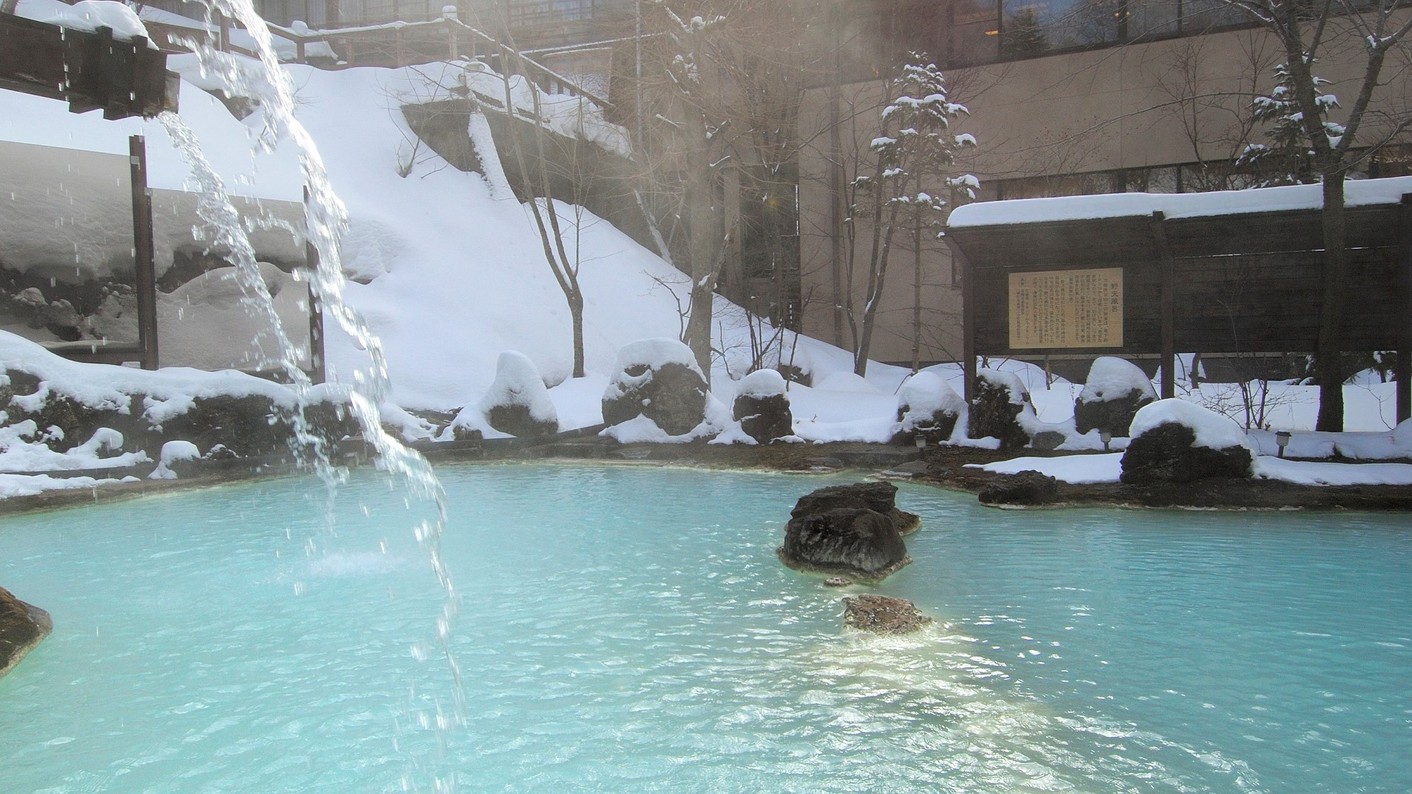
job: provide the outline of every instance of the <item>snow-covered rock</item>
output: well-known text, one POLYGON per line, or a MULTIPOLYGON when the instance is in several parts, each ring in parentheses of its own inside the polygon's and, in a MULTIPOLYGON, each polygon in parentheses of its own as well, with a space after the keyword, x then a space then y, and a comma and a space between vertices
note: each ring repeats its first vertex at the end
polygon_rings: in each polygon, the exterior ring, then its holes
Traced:
POLYGON ((1084 388, 1074 404, 1075 430, 1082 435, 1093 430, 1107 431, 1114 437, 1127 437, 1133 417, 1140 408, 1155 401, 1157 396, 1151 382, 1139 367, 1124 359, 1106 356, 1095 359, 1091 367, 1084 388))
POLYGON ((516 351, 505 351, 499 357, 495 379, 481 401, 479 407, 491 427, 513 436, 526 437, 549 435, 558 431, 559 426, 556 408, 537 368, 529 357, 516 351))
POLYGON ((742 432, 758 443, 766 443, 793 435, 793 420, 784 377, 776 370, 762 369, 751 373, 741 380, 732 408, 733 419, 740 423, 742 432))
POLYGON ((914 438, 921 434, 930 444, 951 439, 958 421, 966 408, 964 399, 938 373, 923 371, 911 376, 901 387, 897 412, 898 427, 896 441, 914 438))
POLYGON ((1031 431, 1039 427, 1039 421, 1030 399, 1028 389, 1015 373, 990 369, 982 369, 977 372, 975 391, 969 409, 969 437, 974 438, 992 437, 999 440, 1002 449, 1021 448, 1029 443, 1031 431))
POLYGON ((1183 483, 1210 477, 1249 478, 1254 473, 1252 448, 1242 428, 1229 418, 1189 402, 1176 399, 1167 399, 1155 402, 1139 410, 1131 425, 1132 439, 1122 458, 1122 483, 1138 485, 1165 482, 1183 483))
POLYGON ((611 428, 643 416, 668 436, 682 436, 691 433, 706 420, 708 391, 705 380, 689 348, 675 339, 659 338, 636 341, 625 346, 620 351, 614 376, 602 398, 602 418, 611 428))

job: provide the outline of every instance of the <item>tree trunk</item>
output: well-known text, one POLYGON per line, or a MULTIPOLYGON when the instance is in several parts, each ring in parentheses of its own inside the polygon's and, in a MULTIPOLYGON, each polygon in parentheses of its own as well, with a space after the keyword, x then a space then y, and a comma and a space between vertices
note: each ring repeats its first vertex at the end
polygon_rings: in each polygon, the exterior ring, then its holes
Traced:
POLYGON ((912 330, 911 370, 914 374, 919 370, 921 339, 921 314, 923 271, 922 240, 922 219, 918 208, 914 218, 913 235, 914 257, 914 264, 912 330))
POLYGON ((1315 372, 1320 387, 1320 404, 1316 430, 1328 432, 1342 432, 1344 420, 1342 330, 1347 291, 1348 261, 1344 192, 1344 175, 1342 170, 1328 169, 1323 178, 1323 206, 1321 216, 1325 255, 1323 279, 1325 294, 1321 310, 1315 362, 1315 372))
MULTIPOLYGON (((688 251, 690 275, 692 280, 685 340, 709 386, 711 366, 711 332, 714 292, 721 248, 721 240, 716 225, 714 178, 705 152, 699 152, 688 165, 686 200, 689 223, 688 251)), ((705 141, 705 132, 703 127, 699 140, 705 141)))

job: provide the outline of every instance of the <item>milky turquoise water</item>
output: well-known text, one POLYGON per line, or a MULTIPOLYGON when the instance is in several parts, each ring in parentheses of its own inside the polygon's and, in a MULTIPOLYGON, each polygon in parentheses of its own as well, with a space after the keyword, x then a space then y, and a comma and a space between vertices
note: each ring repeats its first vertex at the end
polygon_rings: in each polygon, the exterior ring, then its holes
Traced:
POLYGON ((962 495, 903 485, 898 501, 925 521, 907 543, 916 561, 876 590, 912 599, 939 624, 918 636, 887 640, 844 633, 839 591, 782 567, 773 555, 795 498, 834 479, 652 468, 502 465, 441 468, 451 503, 444 553, 463 601, 451 644, 466 676, 464 726, 437 731, 437 710, 453 711, 449 668, 435 651, 420 661, 413 646, 433 646, 443 595, 410 527, 427 513, 374 474, 357 475, 328 518, 319 484, 289 479, 0 520, 0 584, 54 613, 56 632, 0 684, 0 791, 371 791, 425 788, 437 777, 465 791, 1409 791, 1412 780, 1412 526, 1405 515, 989 510, 962 495))

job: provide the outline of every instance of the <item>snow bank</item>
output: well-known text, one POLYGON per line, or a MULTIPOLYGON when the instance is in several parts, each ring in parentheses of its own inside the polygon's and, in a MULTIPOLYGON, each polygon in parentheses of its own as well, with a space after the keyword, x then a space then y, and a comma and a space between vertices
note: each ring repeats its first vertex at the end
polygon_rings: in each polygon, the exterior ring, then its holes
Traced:
POLYGON ((1117 483, 1120 477, 1122 453, 1110 453, 1059 457, 1023 457, 986 464, 966 464, 966 468, 976 468, 996 474, 1015 474, 1023 471, 1032 470, 1070 484, 1117 483))

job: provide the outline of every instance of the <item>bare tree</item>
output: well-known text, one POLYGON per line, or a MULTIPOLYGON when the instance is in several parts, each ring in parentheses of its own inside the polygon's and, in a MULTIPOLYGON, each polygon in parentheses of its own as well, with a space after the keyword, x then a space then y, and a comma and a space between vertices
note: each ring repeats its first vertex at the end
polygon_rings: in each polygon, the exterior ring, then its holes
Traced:
MULTIPOLYGON (((1407 14, 1398 0, 1357 3, 1344 0, 1228 0, 1276 37, 1282 46, 1289 113, 1286 122, 1297 126, 1309 148, 1309 167, 1322 181, 1322 229, 1325 254, 1324 290, 1315 355, 1315 372, 1321 389, 1317 430, 1342 431, 1344 415, 1343 383, 1347 376, 1341 358, 1349 266, 1345 209, 1345 181, 1358 156, 1353 148, 1366 128, 1378 115, 1370 111, 1383 84, 1383 71, 1390 53, 1404 51, 1412 26, 1412 14, 1407 14), (1356 46, 1364 55, 1353 101, 1345 106, 1342 123, 1329 120, 1329 112, 1335 105, 1313 71, 1321 53, 1356 46)), ((1412 125, 1412 112, 1400 119, 1383 119, 1380 143, 1412 125)))

